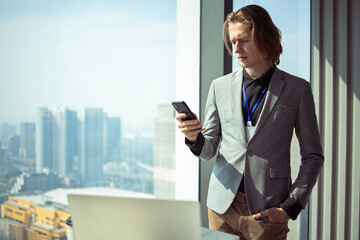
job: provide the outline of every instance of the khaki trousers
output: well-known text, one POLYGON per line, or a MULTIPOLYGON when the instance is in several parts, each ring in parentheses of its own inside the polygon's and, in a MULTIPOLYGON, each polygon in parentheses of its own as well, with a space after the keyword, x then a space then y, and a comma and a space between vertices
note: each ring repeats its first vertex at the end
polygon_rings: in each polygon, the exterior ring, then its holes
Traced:
POLYGON ((224 232, 229 233, 240 236, 240 240, 285 240, 289 231, 287 222, 282 224, 269 222, 265 223, 259 222, 252 218, 250 215, 246 201, 245 194, 240 192, 238 192, 232 204, 228 210, 223 214, 219 214, 215 212, 208 208, 209 225, 210 229, 224 232))

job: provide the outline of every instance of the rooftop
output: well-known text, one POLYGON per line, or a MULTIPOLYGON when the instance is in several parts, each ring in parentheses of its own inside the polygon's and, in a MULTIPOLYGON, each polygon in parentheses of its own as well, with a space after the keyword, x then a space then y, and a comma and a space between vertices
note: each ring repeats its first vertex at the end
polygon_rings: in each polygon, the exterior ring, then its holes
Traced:
POLYGON ((154 198, 154 196, 149 194, 136 192, 125 190, 112 188, 96 187, 90 188, 76 188, 68 189, 60 188, 49 191, 42 194, 36 195, 18 195, 14 197, 34 203, 36 205, 44 207, 57 206, 61 206, 67 209, 68 205, 67 195, 70 194, 98 195, 105 196, 129 197, 146 198, 154 198))

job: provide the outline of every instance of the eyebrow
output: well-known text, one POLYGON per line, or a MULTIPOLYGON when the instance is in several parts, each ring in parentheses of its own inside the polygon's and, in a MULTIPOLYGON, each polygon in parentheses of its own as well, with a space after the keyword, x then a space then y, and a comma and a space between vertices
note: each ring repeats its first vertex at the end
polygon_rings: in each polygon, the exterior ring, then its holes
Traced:
POLYGON ((242 35, 240 36, 236 36, 232 38, 230 38, 230 41, 238 40, 242 40, 246 39, 247 41, 248 38, 251 39, 251 36, 247 35, 242 35))

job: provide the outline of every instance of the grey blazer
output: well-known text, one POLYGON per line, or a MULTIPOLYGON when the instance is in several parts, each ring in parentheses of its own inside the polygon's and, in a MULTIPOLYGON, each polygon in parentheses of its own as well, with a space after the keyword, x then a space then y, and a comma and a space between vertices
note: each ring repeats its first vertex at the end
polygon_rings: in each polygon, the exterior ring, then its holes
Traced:
POLYGON ((213 81, 209 90, 205 113, 204 131, 205 143, 198 157, 207 161, 216 155, 215 165, 210 179, 207 204, 209 208, 218 213, 223 214, 230 206, 238 190, 242 178, 244 177, 245 190, 250 213, 254 214, 272 207, 290 206, 295 203, 304 208, 308 200, 323 163, 323 156, 312 94, 310 84, 306 81, 275 68, 253 136, 247 142, 242 109, 242 71, 235 72, 219 78, 213 81), (301 163, 297 178, 292 183, 290 164, 290 146, 294 128, 300 145, 301 163))

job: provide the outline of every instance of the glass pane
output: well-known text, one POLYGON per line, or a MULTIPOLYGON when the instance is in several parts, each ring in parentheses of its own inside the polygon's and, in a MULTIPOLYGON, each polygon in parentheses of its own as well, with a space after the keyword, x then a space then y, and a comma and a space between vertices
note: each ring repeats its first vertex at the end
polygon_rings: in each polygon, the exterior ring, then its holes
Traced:
MULTIPOLYGON (((269 13, 273 21, 282 33, 282 42, 283 52, 280 57, 280 63, 278 67, 282 70, 310 81, 310 0, 298 0, 294 1, 280 0, 245 0, 233 0, 233 7, 235 11, 247 4, 255 4, 264 7, 269 13)), ((296 221, 289 220, 289 225, 290 231, 288 234, 288 239, 307 239, 307 215, 308 209, 306 208, 298 217, 296 221)), ((300 152, 297 139, 294 135, 292 142, 291 149, 291 159, 292 179, 296 179, 300 164, 300 152)), ((237 70, 240 69, 237 59, 233 57, 233 70, 237 70)))
MULTIPOLYGON (((66 202, 66 192, 61 189, 80 188, 91 193, 111 193, 125 195, 149 195, 161 198, 175 198, 175 114, 170 102, 175 99, 176 71, 176 19, 177 5, 176 0, 130 1, 93 0, 89 1, 0 1, 0 152, 0 203, 24 201, 20 205, 32 206, 36 201, 30 198, 43 196, 60 205, 66 202)), ((31 216, 26 213, 19 219, 10 214, 14 207, 9 204, 7 217, 26 225, 30 219, 47 221, 43 214, 31 216)))

